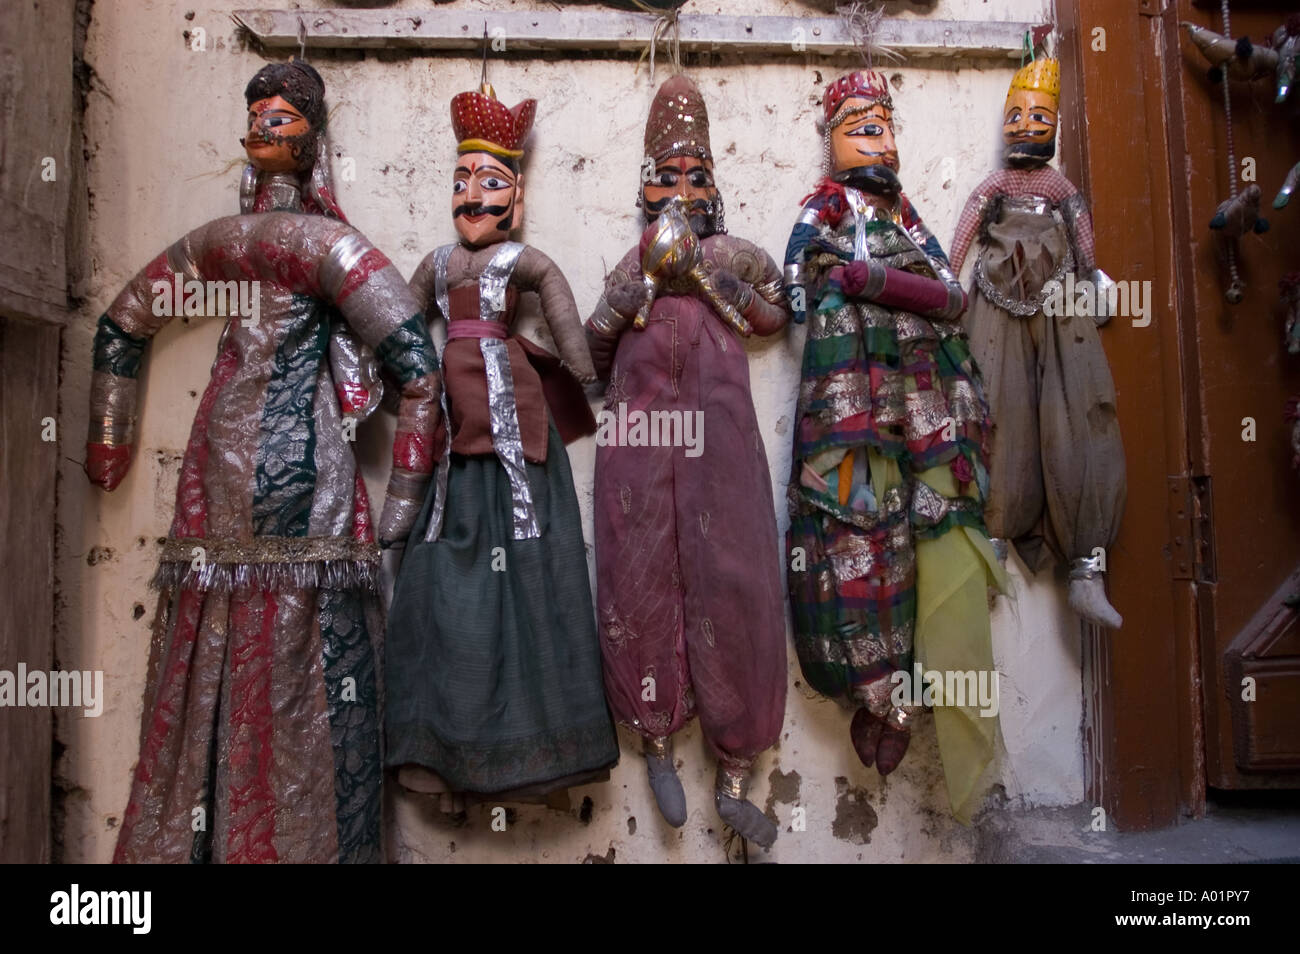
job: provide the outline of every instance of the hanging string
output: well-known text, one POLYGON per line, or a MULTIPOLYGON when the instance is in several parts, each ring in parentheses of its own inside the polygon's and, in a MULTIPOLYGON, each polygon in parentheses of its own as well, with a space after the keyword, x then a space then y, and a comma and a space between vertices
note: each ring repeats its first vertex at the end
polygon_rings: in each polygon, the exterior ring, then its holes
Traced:
MULTIPOLYGON (((1225 62, 1222 80, 1226 126, 1226 137, 1229 179, 1229 200, 1235 199, 1238 193, 1237 182, 1237 168, 1233 132, 1229 72, 1225 62)), ((1244 294, 1244 285, 1238 271, 1236 256, 1236 239, 1229 239, 1226 246, 1230 284, 1225 296, 1229 303, 1235 304, 1241 301, 1244 294)), ((1221 0, 1221 11, 1223 35, 1231 40, 1229 0, 1221 0)))
POLYGON ((1025 31, 1023 37, 1020 64, 1021 69, 1026 65, 1026 56, 1031 63, 1036 58, 1031 39, 1031 35, 1029 31, 1025 31))
POLYGON ((893 60, 902 59, 898 54, 874 41, 884 14, 883 2, 873 7, 869 2, 855 2, 846 7, 840 7, 838 12, 867 70, 874 70, 873 57, 878 54, 893 60))
POLYGON ((642 62, 649 56, 650 80, 651 87, 655 85, 656 53, 657 47, 660 41, 666 39, 671 63, 674 73, 682 73, 679 9, 674 9, 666 13, 649 6, 641 0, 632 0, 633 5, 644 12, 657 15, 649 45, 639 58, 637 67, 638 71, 642 62))
POLYGON ((306 63, 306 57, 305 53, 306 45, 306 29, 305 24, 301 16, 298 19, 298 30, 299 60, 306 63))

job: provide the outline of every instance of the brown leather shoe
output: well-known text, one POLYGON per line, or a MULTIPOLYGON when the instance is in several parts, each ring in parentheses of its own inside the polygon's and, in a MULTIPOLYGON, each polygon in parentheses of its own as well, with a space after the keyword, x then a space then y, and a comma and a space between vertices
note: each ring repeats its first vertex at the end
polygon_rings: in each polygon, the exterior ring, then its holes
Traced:
POLYGON ((910 740, 910 728, 898 728, 887 723, 883 723, 876 752, 876 766, 881 776, 886 776, 896 769, 901 762, 907 750, 910 740))
POLYGON ((860 707, 855 713, 852 720, 850 730, 852 742, 857 755, 865 766, 871 767, 877 756, 877 749, 884 724, 881 719, 873 714, 865 707, 860 707))

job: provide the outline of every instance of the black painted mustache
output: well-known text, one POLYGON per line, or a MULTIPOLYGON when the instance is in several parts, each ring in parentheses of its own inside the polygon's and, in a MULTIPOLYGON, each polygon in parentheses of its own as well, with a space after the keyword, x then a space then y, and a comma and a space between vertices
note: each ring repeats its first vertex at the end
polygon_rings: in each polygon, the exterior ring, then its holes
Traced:
POLYGON ((896 172, 891 168, 882 164, 852 168, 833 177, 838 181, 870 193, 887 197, 896 196, 901 190, 901 182, 896 172))
POLYGON ((488 205, 465 203, 456 207, 453 211, 453 219, 462 215, 473 216, 484 214, 495 216, 504 215, 510 211, 510 207, 501 205, 488 205))
POLYGON ((1053 158, 1055 151, 1055 140, 1043 143, 1027 142, 1012 143, 1004 146, 1004 159, 1009 165, 1016 166, 1034 165, 1044 163, 1053 158))

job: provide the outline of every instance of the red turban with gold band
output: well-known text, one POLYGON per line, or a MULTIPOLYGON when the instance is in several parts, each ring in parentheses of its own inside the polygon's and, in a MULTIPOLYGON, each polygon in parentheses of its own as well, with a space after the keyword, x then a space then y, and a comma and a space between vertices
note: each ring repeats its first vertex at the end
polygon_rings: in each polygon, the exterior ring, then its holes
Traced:
POLYGON ((451 100, 451 112, 453 128, 458 141, 458 152, 486 152, 513 159, 521 158, 524 152, 522 145, 532 126, 535 116, 537 103, 536 99, 528 99, 509 109, 496 98, 494 91, 488 85, 486 92, 472 91, 458 94, 451 100))
POLYGON ((873 71, 855 71, 833 81, 826 89, 823 100, 825 121, 830 124, 841 106, 847 99, 863 99, 871 103, 878 103, 893 111, 893 106, 887 79, 883 74, 873 71))

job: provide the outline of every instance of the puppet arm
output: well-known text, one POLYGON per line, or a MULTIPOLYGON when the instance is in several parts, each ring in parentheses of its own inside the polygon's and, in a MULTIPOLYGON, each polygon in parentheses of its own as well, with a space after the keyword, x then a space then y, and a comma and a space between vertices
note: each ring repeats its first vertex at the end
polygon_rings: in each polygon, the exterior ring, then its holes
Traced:
POLYGON ((831 272, 831 281, 839 280, 845 295, 863 298, 886 306, 905 309, 935 320, 956 320, 964 310, 967 302, 965 293, 948 265, 948 260, 937 240, 917 214, 907 199, 902 197, 902 226, 920 251, 926 256, 934 277, 928 277, 904 270, 886 266, 876 260, 856 261, 831 272))
POLYGON ((520 287, 537 291, 541 302, 543 317, 554 340, 562 362, 582 385, 592 384, 597 378, 581 319, 570 286, 558 266, 545 253, 526 245, 515 268, 514 275, 520 287))
POLYGON ((959 219, 951 248, 951 269, 955 275, 959 276, 967 255, 976 236, 985 213, 997 190, 992 186, 991 178, 986 178, 968 198, 959 219))
POLYGON ((728 237, 732 255, 709 275, 718 293, 732 304, 750 324, 755 334, 765 336, 773 334, 785 327, 791 316, 787 300, 782 285, 782 272, 773 259, 761 248, 745 240, 728 237))
POLYGON ((115 489, 125 476, 131 462, 137 417, 138 379, 145 348, 149 341, 183 306, 183 294, 175 294, 177 278, 183 283, 189 277, 169 258, 175 246, 160 254, 128 282, 99 320, 93 346, 89 422, 84 469, 90 481, 108 491, 115 489))
POLYGON ((640 253, 638 248, 632 248, 606 278, 604 292, 584 327, 595 374, 602 381, 607 380, 621 334, 635 318, 648 292, 642 279, 639 266, 640 253))
POLYGON ((803 207, 790 236, 784 261, 783 279, 785 295, 789 303, 791 315, 795 323, 802 324, 807 318, 809 285, 813 278, 807 259, 807 246, 816 237, 822 216, 821 211, 827 200, 822 195, 816 195, 803 207))
POLYGON ((380 544, 387 547, 406 539, 424 501, 434 467, 441 416, 440 404, 442 385, 437 356, 419 300, 388 259, 354 229, 334 240, 318 265, 317 280, 320 296, 334 304, 361 340, 375 350, 376 357, 397 382, 401 392, 390 477, 378 529, 380 544))

